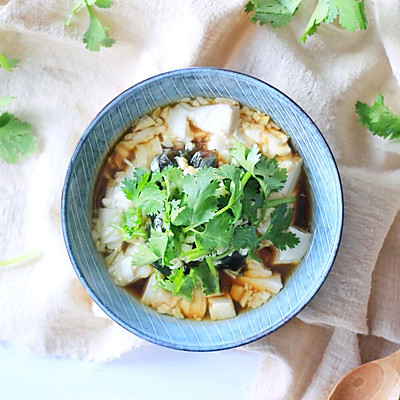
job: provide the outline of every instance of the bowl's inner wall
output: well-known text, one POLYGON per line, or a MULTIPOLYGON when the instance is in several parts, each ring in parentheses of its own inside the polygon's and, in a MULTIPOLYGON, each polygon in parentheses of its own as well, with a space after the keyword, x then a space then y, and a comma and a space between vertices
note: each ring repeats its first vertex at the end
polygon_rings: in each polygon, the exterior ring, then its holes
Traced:
POLYGON ((316 292, 328 273, 336 252, 340 237, 342 222, 342 197, 340 183, 336 167, 329 150, 318 130, 306 114, 294 103, 279 91, 253 78, 227 71, 208 69, 190 69, 158 76, 129 89, 114 100, 98 115, 89 127, 78 146, 71 162, 64 194, 64 228, 67 246, 75 269, 83 284, 94 299, 110 316, 127 329, 144 338, 171 347, 194 350, 213 350, 227 348, 246 343, 273 331, 298 312, 316 292), (97 177, 107 154, 135 120, 158 107, 175 102, 184 97, 194 98, 198 96, 232 98, 249 107, 266 113, 289 134, 295 147, 303 159, 305 168, 310 184, 312 199, 312 241, 306 256, 286 283, 282 291, 261 308, 242 313, 232 320, 214 322, 204 321, 177 320, 173 317, 162 315, 143 305, 125 291, 112 283, 101 256, 96 251, 91 236, 93 192, 97 177))

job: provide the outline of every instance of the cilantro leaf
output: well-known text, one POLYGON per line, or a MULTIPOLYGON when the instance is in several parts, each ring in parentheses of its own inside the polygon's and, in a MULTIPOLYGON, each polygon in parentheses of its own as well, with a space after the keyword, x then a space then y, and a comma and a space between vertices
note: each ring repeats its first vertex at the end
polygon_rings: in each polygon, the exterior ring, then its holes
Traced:
POLYGON ((256 144, 249 150, 241 143, 237 143, 235 147, 230 150, 232 157, 255 178, 260 184, 263 190, 266 199, 270 193, 280 190, 285 184, 287 177, 286 169, 280 169, 275 159, 269 159, 261 155, 256 144))
POLYGON ((285 183, 287 179, 287 173, 286 169, 278 167, 277 161, 274 159, 269 159, 265 157, 262 157, 257 165, 255 165, 254 171, 254 175, 259 182, 264 192, 265 198, 267 198, 272 192, 276 192, 283 188, 285 183))
POLYGON ((36 138, 32 132, 31 127, 28 123, 23 122, 11 114, 7 113, 0 114, 0 157, 4 159, 7 162, 12 163, 16 163, 20 155, 27 156, 36 150, 37 145, 36 138))
POLYGON ((253 0, 248 2, 244 9, 246 13, 254 12, 250 20, 254 23, 259 22, 261 25, 269 23, 275 27, 285 26, 289 23, 299 4, 303 0, 253 0))
POLYGON ((0 98, 0 107, 6 106, 14 99, 16 99, 16 97, 12 96, 7 96, 9 97, 4 97, 0 98))
POLYGON ((176 268, 164 279, 158 277, 157 280, 161 287, 166 290, 177 296, 184 296, 188 301, 192 301, 193 291, 199 282, 206 296, 220 292, 218 272, 210 259, 207 258, 196 266, 193 266, 190 270, 189 274, 185 274, 182 268, 176 268))
POLYGON ((122 189, 127 198, 132 201, 136 201, 138 198, 140 193, 148 182, 150 175, 150 173, 144 169, 140 168, 136 168, 133 174, 133 179, 124 178, 122 182, 122 189))
POLYGON ((225 164, 218 169, 218 175, 222 180, 226 179, 230 180, 229 184, 229 188, 231 195, 229 199, 228 203, 223 209, 219 210, 217 214, 225 211, 230 208, 235 216, 235 220, 232 222, 236 222, 240 218, 242 211, 242 204, 240 200, 243 196, 243 187, 245 183, 241 181, 242 171, 238 167, 233 164, 225 164))
POLYGON ((135 230, 139 228, 142 222, 141 220, 140 211, 139 209, 134 207, 130 207, 125 211, 124 212, 122 216, 122 224, 127 226, 131 229, 135 230))
MULTIPOLYGON (((364 0, 319 0, 310 18, 303 35, 299 38, 299 42, 305 42, 306 38, 314 34, 321 23, 332 23, 338 16, 340 25, 349 31, 353 32, 358 29, 363 30, 367 28, 367 18, 365 13, 364 0)), ((296 11, 302 0, 250 0, 245 7, 245 13, 253 13, 250 20, 254 23, 258 22, 262 25, 268 23, 275 27, 287 25, 296 11)))
POLYGON ((244 168, 252 174, 254 174, 254 168, 260 159, 261 155, 258 148, 256 144, 249 150, 243 144, 239 142, 235 147, 230 150, 231 154, 234 159, 244 168))
POLYGON ((241 175, 241 171, 238 167, 233 164, 225 164, 218 168, 217 173, 218 177, 222 179, 229 179, 234 182, 236 182, 240 180, 241 175))
POLYGON ((263 207, 265 199, 264 194, 262 190, 260 190, 260 186, 257 179, 251 178, 245 187, 243 193, 243 215, 247 218, 249 222, 254 223, 257 221, 258 217, 257 213, 259 209, 263 207))
POLYGON ((206 225, 204 231, 195 233, 195 241, 198 249, 208 251, 206 252, 212 253, 218 249, 222 249, 226 248, 229 244, 232 238, 233 230, 232 218, 228 213, 223 213, 209 220, 206 225))
POLYGON ((196 287, 197 281, 194 275, 193 270, 187 275, 185 275, 182 268, 176 268, 167 277, 163 279, 156 274, 157 281, 160 287, 170 292, 175 295, 180 295, 184 297, 189 301, 191 301, 194 288, 196 287))
POLYGON ((187 230, 188 230, 208 221, 213 217, 217 209, 217 201, 216 190, 220 183, 215 179, 215 173, 213 168, 205 168, 198 171, 196 175, 185 175, 182 187, 185 194, 181 205, 186 207, 177 215, 173 223, 178 226, 185 225, 187 230))
POLYGON ((162 211, 164 206, 164 202, 166 198, 166 193, 160 189, 155 183, 149 182, 143 189, 140 193, 137 200, 137 205, 142 211, 148 215, 154 215, 162 211))
POLYGON ((97 0, 93 3, 100 8, 109 8, 113 5, 113 1, 111 0, 97 0))
POLYGON ((307 26, 303 35, 299 38, 299 42, 305 42, 307 37, 312 35, 316 32, 319 25, 326 20, 329 15, 332 19, 331 23, 336 17, 336 15, 330 15, 329 0, 319 0, 319 1, 311 16, 307 26))
POLYGON ((114 3, 110 0, 79 0, 76 4, 74 8, 71 12, 64 26, 69 26, 71 23, 73 17, 82 6, 85 3, 87 10, 89 14, 89 27, 83 36, 83 41, 86 45, 86 48, 92 51, 99 51, 101 45, 105 47, 111 47, 115 42, 115 40, 109 37, 108 34, 109 28, 102 25, 100 21, 97 17, 93 9, 94 4, 100 8, 110 8, 114 3))
POLYGON ((317 28, 322 22, 331 23, 339 16, 339 23, 341 26, 349 31, 354 32, 358 29, 365 30, 367 26, 367 19, 365 13, 363 0, 319 0, 319 1, 310 19, 303 35, 298 41, 305 42, 307 36, 310 36, 316 32, 317 28))
POLYGON ((170 217, 172 222, 174 222, 181 211, 183 211, 184 207, 180 207, 181 200, 179 199, 175 200, 175 199, 170 201, 171 210, 170 211, 170 217))
POLYGON ((271 221, 269 226, 266 231, 258 240, 268 240, 272 242, 274 246, 281 250, 285 250, 287 247, 294 248, 299 242, 299 238, 295 234, 291 232, 286 232, 292 220, 293 214, 293 209, 288 209, 286 204, 281 204, 275 209, 271 215, 271 221))
POLYGON ((239 226, 235 229, 232 240, 232 247, 237 250, 243 249, 247 249, 257 248, 259 241, 256 232, 256 226, 252 225, 246 225, 244 226, 239 226))
POLYGON ((148 242, 150 250, 160 259, 161 259, 161 264, 164 264, 164 257, 167 246, 168 241, 168 237, 167 233, 163 232, 160 232, 153 229, 151 229, 151 234, 148 242))
POLYGON ((370 107, 366 104, 359 101, 356 104, 356 111, 359 116, 359 122, 363 125, 375 135, 392 140, 400 140, 400 115, 395 114, 391 109, 384 104, 384 97, 379 93, 376 97, 374 104, 370 107))
POLYGON ((183 171, 179 168, 168 166, 161 171, 153 173, 152 178, 153 181, 157 181, 163 178, 163 185, 167 192, 169 198, 175 195, 179 196, 180 192, 182 191, 182 187, 184 179, 183 171))
POLYGON ((83 38, 83 42, 86 43, 86 48, 93 51, 100 51, 100 45, 103 45, 105 47, 111 47, 115 42, 115 40, 109 37, 108 34, 109 28, 102 25, 100 21, 96 16, 91 6, 87 6, 89 12, 90 20, 89 28, 84 34, 83 38))
POLYGON ((215 294, 220 292, 219 279, 217 271, 214 264, 209 257, 205 257, 207 258, 197 266, 192 268, 194 274, 199 280, 201 284, 204 294, 207 295, 215 294))
POLYGON ((147 245, 139 243, 134 247, 135 251, 132 255, 132 265, 140 267, 143 266, 150 264, 158 260, 159 256, 154 253, 147 245))
POLYGON ((13 68, 17 67, 20 61, 19 59, 11 58, 7 58, 2 54, 0 52, 0 67, 6 70, 11 72, 13 68))
POLYGON ((351 32, 355 32, 357 29, 364 30, 367 28, 367 19, 365 13, 364 0, 330 0, 330 7, 332 10, 330 17, 331 19, 335 14, 339 16, 339 23, 342 27, 351 32))
POLYGON ((125 241, 129 241, 136 237, 140 237, 145 238, 148 236, 143 228, 141 228, 142 222, 141 214, 139 209, 135 207, 131 207, 123 212, 121 219, 121 225, 110 224, 115 228, 121 231, 122 235, 122 239, 125 241))
POLYGON ((171 224, 169 233, 173 235, 168 240, 167 248, 165 254, 165 262, 170 265, 170 261, 177 257, 181 252, 182 249, 181 249, 183 241, 184 241, 185 235, 180 227, 177 227, 171 224))
POLYGON ((124 178, 122 182, 122 189, 128 199, 134 202, 137 207, 143 212, 148 215, 154 215, 162 211, 164 206, 164 202, 166 199, 166 195, 165 191, 161 190, 155 182, 149 182, 150 172, 140 168, 137 168, 133 174, 133 178, 131 179, 124 178))

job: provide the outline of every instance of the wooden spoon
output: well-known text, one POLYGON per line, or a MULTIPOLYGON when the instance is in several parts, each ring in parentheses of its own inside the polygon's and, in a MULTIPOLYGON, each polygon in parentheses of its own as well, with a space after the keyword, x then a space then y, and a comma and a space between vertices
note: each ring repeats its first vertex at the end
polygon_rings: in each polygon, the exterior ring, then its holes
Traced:
POLYGON ((400 400, 400 350, 384 358, 367 363, 360 366, 348 373, 335 387, 327 400, 400 400))

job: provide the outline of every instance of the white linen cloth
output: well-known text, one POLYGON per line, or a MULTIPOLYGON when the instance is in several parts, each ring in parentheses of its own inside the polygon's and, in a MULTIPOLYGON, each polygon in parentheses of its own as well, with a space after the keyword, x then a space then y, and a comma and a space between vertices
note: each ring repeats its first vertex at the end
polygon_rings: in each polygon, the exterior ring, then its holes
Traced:
POLYGON ((397 0, 365 1, 369 23, 367 31, 350 33, 335 24, 323 25, 304 45, 297 42, 316 2, 305 0, 289 27, 253 26, 243 11, 246 0, 159 0, 155 1, 117 0, 112 8, 97 12, 117 43, 97 53, 86 50, 81 40, 89 20, 83 9, 75 17, 69 29, 63 25, 74 5, 73 0, 0 0, 0 53, 22 60, 12 73, 0 70, 1 96, 18 96, 6 109, 31 124, 38 138, 38 151, 14 166, 0 160, 0 261, 34 249, 42 250, 43 256, 32 263, 0 268, 0 339, 17 343, 21 348, 36 352, 98 360, 110 359, 145 343, 107 318, 93 313, 92 302, 77 280, 64 248, 60 223, 60 196, 69 159, 83 131, 100 109, 119 93, 142 79, 172 69, 193 66, 213 66, 236 70, 261 78, 282 90, 306 110, 325 136, 338 162, 343 182, 345 202, 345 226, 339 253, 328 279, 310 304, 295 318, 276 332, 241 349, 265 353, 265 359, 249 398, 275 400, 324 399, 342 375, 360 363, 395 350, 400 342, 400 271, 398 264, 400 237, 399 195, 400 191, 400 145, 372 136, 358 122, 354 107, 357 100, 372 103, 377 92, 382 92, 388 105, 400 113, 400 29, 400 4, 397 0))

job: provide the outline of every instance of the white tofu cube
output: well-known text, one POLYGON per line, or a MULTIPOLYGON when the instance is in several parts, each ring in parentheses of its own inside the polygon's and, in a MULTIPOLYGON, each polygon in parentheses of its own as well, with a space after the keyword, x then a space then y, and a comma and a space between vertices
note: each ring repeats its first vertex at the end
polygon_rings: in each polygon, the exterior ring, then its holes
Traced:
POLYGON ((192 107, 184 103, 181 103, 170 109, 168 116, 166 120, 168 126, 168 130, 169 134, 173 139, 184 142, 191 141, 195 135, 190 131, 188 117, 191 113, 192 107))
POLYGON ((151 163, 156 156, 162 153, 162 149, 160 140, 158 136, 155 136, 153 139, 145 143, 138 144, 135 150, 135 158, 132 163, 135 167, 146 168, 150 168, 151 163))
POLYGON ((201 287, 197 287, 193 293, 193 297, 191 301, 189 301, 184 298, 182 298, 179 304, 182 313, 185 317, 199 320, 202 319, 206 312, 207 308, 207 300, 203 292, 201 287))
POLYGON ((278 192, 272 193, 269 198, 273 199, 280 198, 288 196, 293 195, 295 190, 298 179, 301 171, 302 164, 302 160, 300 157, 296 157, 292 160, 285 161, 280 163, 279 167, 287 169, 287 179, 283 188, 278 192))
POLYGON ((232 318, 236 316, 236 313, 233 302, 231 298, 227 293, 225 295, 209 297, 208 299, 208 303, 210 316, 212 320, 220 320, 232 318))
POLYGON ((288 248, 285 250, 281 250, 277 249, 274 261, 275 264, 282 264, 299 263, 304 256, 309 246, 311 238, 311 233, 305 232, 294 227, 289 227, 288 231, 293 233, 300 239, 300 243, 292 249, 288 248))
POLYGON ((157 281, 153 273, 149 278, 147 282, 141 298, 141 302, 146 305, 149 305, 156 308, 163 304, 170 303, 176 303, 176 301, 171 293, 157 286, 157 281))
POLYGON ((245 273, 244 271, 244 276, 252 278, 264 278, 272 276, 272 271, 264 266, 263 264, 251 258, 247 258, 246 261, 246 265, 247 267, 245 273))
POLYGON ((238 128, 240 116, 239 113, 239 107, 228 104, 224 104, 217 104, 197 107, 193 108, 188 117, 193 122, 195 126, 206 132, 223 137, 225 137, 233 133, 238 128))
POLYGON ((167 118, 168 130, 171 137, 184 142, 190 141, 194 138, 189 126, 189 120, 198 128, 205 132, 223 137, 226 137, 234 132, 238 128, 240 116, 239 113, 239 107, 228 104, 217 104, 194 107, 184 103, 181 103, 170 109, 169 114, 167 118))
POLYGON ((260 278, 252 278, 245 276, 240 276, 235 279, 234 283, 242 286, 248 288, 259 291, 267 291, 271 293, 275 294, 279 292, 283 286, 281 281, 281 277, 279 273, 276 272, 271 275, 272 276, 260 278))

